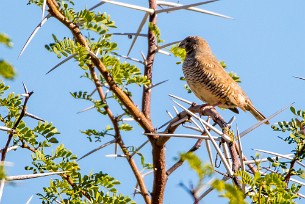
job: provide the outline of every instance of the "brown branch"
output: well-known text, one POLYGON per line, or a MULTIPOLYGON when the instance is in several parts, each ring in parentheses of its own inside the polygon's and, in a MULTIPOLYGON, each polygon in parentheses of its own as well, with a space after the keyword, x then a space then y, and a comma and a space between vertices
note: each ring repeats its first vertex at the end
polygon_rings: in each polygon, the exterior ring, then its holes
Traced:
MULTIPOLYGON (((194 113, 198 113, 198 114, 210 117, 216 123, 223 129, 227 126, 227 124, 221 116, 216 110, 213 106, 206 106, 203 108, 202 109, 202 105, 198 105, 194 104, 188 108, 188 110, 194 113)), ((182 111, 174 118, 171 121, 167 127, 164 132, 169 134, 173 134, 178 127, 186 120, 191 117, 186 111, 182 111), (176 124, 180 119, 180 123, 176 124), (185 120, 181 120, 181 119, 185 118, 185 120)), ((157 142, 158 142, 159 145, 165 144, 170 138, 171 137, 160 137, 157 142)))
POLYGON ((294 157, 291 161, 290 163, 290 167, 287 174, 286 175, 284 179, 284 180, 287 184, 288 185, 290 179, 293 172, 293 169, 295 164, 299 158, 301 154, 302 155, 304 153, 305 149, 305 144, 303 144, 302 148, 298 151, 296 153, 294 157))
POLYGON ((153 142, 152 145, 153 166, 154 174, 154 178, 152 196, 152 203, 154 204, 158 204, 163 203, 164 192, 167 180, 166 169, 166 162, 165 155, 166 157, 165 145, 160 146, 153 142))
MULTIPOLYGON (((70 186, 74 187, 78 187, 77 186, 73 181, 68 174, 62 173, 64 174, 60 174, 61 177, 67 181, 70 185, 70 186)), ((37 149, 34 148, 28 145, 23 141, 21 141, 22 143, 21 147, 27 149, 32 152, 34 153, 37 152, 37 149)), ((91 201, 92 198, 91 197, 86 191, 83 190, 81 191, 84 196, 89 200, 91 201)))
POLYGON ((76 41, 87 49, 90 55, 92 61, 94 65, 99 71, 102 75, 110 87, 113 92, 125 106, 129 112, 145 131, 146 132, 154 132, 154 129, 150 121, 145 116, 134 104, 130 99, 123 91, 122 89, 118 87, 110 74, 107 69, 98 57, 91 51, 85 38, 78 27, 75 23, 71 22, 59 11, 57 6, 55 0, 47 0, 47 4, 49 8, 49 12, 57 19, 67 27, 72 33, 76 41))
MULTIPOLYGON (((107 104, 104 108, 113 125, 115 131, 115 135, 116 141, 119 145, 125 155, 128 162, 134 174, 139 185, 141 191, 141 195, 142 195, 146 203, 149 204, 151 203, 151 200, 147 190, 142 176, 137 167, 135 162, 132 158, 122 139, 119 128, 119 125, 117 120, 114 116, 111 110, 107 104)), ((105 103, 106 102, 104 93, 102 89, 102 87, 98 78, 94 70, 94 69, 93 65, 89 65, 90 73, 96 87, 96 88, 101 100, 105 103)))
POLYGON ((22 145, 21 143, 21 148, 24 148, 29 150, 34 153, 37 151, 36 149, 28 145, 22 140, 21 141, 22 145))
MULTIPOLYGON (((154 173, 154 177, 152 195, 152 203, 156 204, 163 203, 164 191, 167 180, 166 169, 165 148, 165 144, 159 144, 154 140, 150 136, 149 138, 152 144, 152 152, 154 173)), ((144 71, 144 75, 149 79, 151 84, 153 83, 152 77, 153 65, 156 52, 157 48, 156 39, 155 33, 148 27, 148 49, 144 71)), ((149 88, 143 87, 142 104, 142 111, 146 118, 151 121, 151 112, 150 114, 151 106, 151 89, 149 88)), ((156 13, 154 13, 149 16, 149 23, 156 25, 157 17, 156 13)), ((156 0, 149 0, 149 8, 156 10, 157 8, 156 0)))
MULTIPOLYGON (((74 187, 78 187, 77 186, 73 181, 68 174, 60 174, 61 177, 67 181, 70 185, 70 186, 74 187)), ((82 194, 90 201, 92 201, 92 198, 91 197, 86 191, 82 190, 81 189, 82 194)))
MULTIPOLYGON (((238 152, 237 145, 235 141, 229 143, 229 150, 231 155, 232 161, 232 169, 234 173, 238 171, 238 170, 241 166, 241 164, 238 152)), ((240 189, 242 189, 241 184, 237 176, 233 175, 233 178, 232 178, 236 186, 240 189)))
MULTIPOLYGON (((247 164, 248 167, 250 171, 254 174, 258 171, 257 170, 252 164, 247 164)), ((236 148, 236 152, 237 152, 239 157, 243 156, 240 153, 239 147, 238 146, 236 142, 233 143, 235 150, 236 148)), ((247 157, 245 156, 244 155, 243 158, 244 161, 248 161, 247 157)))
MULTIPOLYGON (((26 88, 25 91, 26 89, 26 95, 23 106, 22 105, 22 109, 21 112, 12 129, 15 131, 23 117, 25 116, 26 112, 26 105, 30 97, 33 93, 34 92, 27 92, 26 88)), ((8 139, 4 148, 3 149, 1 159, 2 163, 5 160, 6 156, 7 150, 11 141, 13 137, 14 131, 10 132, 10 133, 8 137, 8 139)))
MULTIPOLYGON (((148 38, 147 36, 148 42, 148 50, 146 58, 146 61, 144 69, 144 75, 149 79, 151 84, 152 84, 152 77, 153 65, 156 52, 157 48, 156 40, 157 40, 154 32, 149 28, 148 29, 148 38)), ((151 92, 151 90, 148 86, 147 88, 143 87, 142 104, 142 111, 146 117, 150 120, 151 92)), ((156 25, 157 21, 157 17, 156 13, 154 13, 149 16, 149 23, 156 25)), ((157 8, 156 0, 149 0, 149 8, 152 9, 156 10, 157 8)))
MULTIPOLYGON (((90 55, 92 61, 94 65, 99 71, 102 75, 110 87, 111 91, 115 94, 127 109, 129 112, 145 131, 146 132, 154 132, 154 129, 150 121, 145 116, 134 104, 130 99, 123 91, 122 89, 118 87, 110 74, 107 69, 98 57, 91 51, 85 38, 82 34, 80 30, 77 25, 70 21, 59 11, 55 1, 53 0, 46 0, 49 8, 49 12, 57 19, 67 27, 72 33, 77 42, 83 46, 87 49, 90 55)), ((117 137, 117 141, 120 146, 128 159, 128 161, 138 181, 144 198, 146 203, 150 203, 150 199, 140 174, 137 169, 134 161, 128 157, 129 152, 127 151, 119 137, 117 137)), ((114 124, 114 128, 117 128, 115 117, 114 119, 113 114, 110 118, 114 124)), ((96 87, 99 88, 99 86, 96 87)))
MULTIPOLYGON (((249 169, 252 173, 254 176, 255 174, 257 171, 257 170, 255 166, 251 164, 247 164, 247 165, 249 169)), ((244 161, 247 161, 247 159, 248 158, 244 157, 244 161)))
MULTIPOLYGON (((206 106, 202 109, 202 105, 192 105, 189 109, 190 111, 194 113, 198 113, 202 115, 208 116, 212 118, 214 122, 218 124, 226 134, 230 135, 229 132, 230 127, 228 125, 221 116, 216 110, 213 106, 206 106)), ((174 133, 174 132, 178 126, 182 124, 188 117, 192 117, 185 111, 180 112, 175 118, 174 117, 167 127, 165 131, 167 133, 174 133), (180 121, 180 123, 176 122, 180 121), (182 119, 185 118, 185 120, 182 119)), ((233 172, 236 172, 240 167, 241 166, 237 146, 235 141, 229 143, 229 148, 231 156, 232 162, 232 168, 233 172)), ((167 172, 168 177, 174 170, 175 170, 184 163, 180 160, 170 168, 167 172)), ((241 186, 240 182, 236 176, 233 176, 232 178, 235 184, 239 187, 241 187, 241 186)), ((168 137, 161 137, 158 142, 163 143, 164 143, 170 138, 168 137)), ((189 150, 189 151, 193 151, 196 146, 197 142, 194 147, 189 150)))
MULTIPOLYGON (((185 162, 183 161, 185 160, 179 159, 180 160, 176 162, 173 166, 168 169, 166 173, 168 177, 171 173, 172 173, 185 162)), ((194 152, 197 150, 201 147, 201 144, 203 139, 198 139, 197 141, 192 148, 189 149, 187 153, 194 152)))

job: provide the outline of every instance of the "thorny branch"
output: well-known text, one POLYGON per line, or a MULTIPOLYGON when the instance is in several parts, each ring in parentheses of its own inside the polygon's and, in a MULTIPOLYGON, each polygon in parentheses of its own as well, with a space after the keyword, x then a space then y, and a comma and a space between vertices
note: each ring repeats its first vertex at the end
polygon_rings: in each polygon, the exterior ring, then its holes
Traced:
MULTIPOLYGON (((29 99, 34 92, 28 92, 24 84, 25 94, 25 99, 22 108, 21 112, 12 129, 15 130, 18 126, 23 117, 26 115, 26 106, 29 99)), ((5 160, 7 151, 10 143, 13 136, 14 132, 11 132, 9 135, 7 142, 5 146, 1 152, 2 152, 2 156, 1 160, 2 162, 5 160)), ((75 185, 71 178, 66 174, 61 174, 60 176, 66 180, 71 186, 75 186, 75 185)), ((34 148, 29 146, 23 141, 21 141, 22 143, 21 147, 29 150, 35 153, 37 150, 34 148)), ((83 195, 88 199, 90 200, 91 198, 89 194, 87 192, 83 191, 82 190, 83 195)), ((1 185, 3 185, 2 182, 1 185)))
MULTIPOLYGON (((148 31, 148 38, 147 36, 148 42, 148 50, 146 58, 146 61, 144 69, 144 74, 150 81, 152 85, 152 73, 154 60, 157 48, 156 40, 157 40, 155 35, 153 31, 149 28, 148 31)), ((150 87, 143 87, 142 106, 142 110, 145 116, 149 119, 150 119, 151 98, 151 89, 148 88, 150 87)), ((157 21, 157 15, 158 14, 154 13, 149 16, 149 23, 152 24, 156 25, 157 21)), ((154 10, 158 9, 157 8, 156 0, 149 0, 149 8, 154 10)))
MULTIPOLYGON (((73 187, 77 187, 76 185, 68 174, 60 174, 60 176, 64 179, 73 187)), ((84 196, 85 196, 90 202, 92 198, 91 197, 89 193, 83 190, 81 191, 84 196)))
MULTIPOLYGON (((147 133, 154 133, 155 131, 152 125, 150 117, 151 97, 151 89, 147 88, 143 88, 142 105, 142 111, 140 111, 125 93, 119 88, 106 68, 99 58, 91 51, 85 38, 76 24, 68 20, 61 12, 58 8, 55 0, 47 0, 47 4, 49 8, 49 12, 69 29, 72 33, 76 41, 87 49, 93 64, 90 68, 91 75, 95 82, 96 87, 100 95, 101 100, 104 101, 104 98, 102 88, 97 79, 94 79, 94 66, 99 71, 109 85, 111 90, 119 99, 133 117, 147 133)), ((135 175, 140 186, 142 195, 146 203, 162 203, 163 201, 165 187, 167 180, 167 176, 171 174, 172 170, 168 170, 168 175, 166 171, 165 156, 165 144, 169 139, 169 137, 162 137, 154 136, 148 137, 152 146, 152 150, 154 173, 154 178, 152 194, 152 201, 147 191, 144 182, 136 166, 134 161, 131 157, 122 140, 118 126, 118 122, 116 116, 115 118, 107 105, 105 109, 109 117, 113 124, 115 130, 117 143, 119 144, 127 159, 135 175)), ((149 28, 148 33, 148 50, 145 63, 144 74, 150 81, 152 84, 152 73, 154 60, 157 47, 156 41, 156 37, 153 31, 149 28)), ((195 113, 199 113, 202 115, 210 116, 222 129, 228 128, 227 124, 214 108, 210 108, 200 109, 201 106, 193 106, 189 109, 195 113)), ((172 121, 166 129, 166 133, 174 133, 176 129, 179 125, 190 117, 184 110, 175 118, 172 121), (180 119, 181 123, 176 124, 180 119)), ((233 149, 237 146, 231 144, 230 147, 234 171, 239 168, 237 149, 233 149)), ((154 13, 149 15, 149 23, 156 25, 157 20, 156 13, 154 13)), ((156 0, 149 0, 149 8, 156 10, 156 0)), ((194 151, 200 147, 201 142, 199 139, 190 151, 194 151)), ((180 165, 179 163, 175 169, 180 165)))
MULTIPOLYGON (((153 133, 154 129, 151 125, 150 121, 144 116, 142 112, 138 110, 138 109, 129 98, 115 83, 113 79, 103 64, 98 57, 97 57, 91 52, 89 47, 84 37, 78 27, 73 23, 68 20, 58 9, 55 0, 48 0, 47 3, 49 8, 49 12, 56 18, 66 26, 70 30, 77 41, 79 43, 88 49, 91 58, 94 65, 99 71, 103 76, 109 85, 111 90, 115 93, 124 105, 129 111, 130 113, 135 119, 142 127, 145 131, 153 133)), ((129 153, 123 143, 119 136, 118 131, 118 125, 116 120, 113 116, 108 107, 105 108, 111 120, 114 124, 115 132, 116 130, 117 139, 116 137, 118 143, 127 157, 130 165, 133 170, 136 177, 139 183, 142 193, 142 195, 147 203, 150 203, 150 199, 147 192, 146 188, 139 172, 138 171, 134 161, 128 155, 129 153)), ((100 94, 101 94, 101 87, 97 84, 96 84, 100 94)), ((104 100, 103 96, 100 95, 101 99, 104 100)))
MULTIPOLYGON (((165 148, 164 144, 159 145, 152 137, 148 137, 152 145, 152 151, 154 174, 154 178, 152 194, 152 203, 158 204, 163 202, 164 192, 167 180, 166 169, 165 148)), ((153 78, 152 76, 153 70, 153 65, 157 48, 157 39, 155 34, 153 30, 149 26, 148 31, 148 49, 146 59, 145 61, 144 74, 150 81, 152 85, 153 78)), ((151 116, 150 112, 151 108, 151 89, 148 87, 143 87, 142 104, 142 112, 150 122, 151 116)), ((155 12, 149 15, 149 23, 152 25, 156 25, 157 21, 157 15, 155 12)), ((156 0, 149 0, 149 8, 156 11, 157 7, 156 0)))
MULTIPOLYGON (((212 118, 214 122, 220 126, 225 132, 229 130, 229 126, 220 115, 213 106, 205 106, 202 110, 202 105, 197 105, 193 104, 189 109, 191 112, 195 113, 199 113, 200 115, 204 115, 212 118)), ((181 111, 175 118, 174 117, 168 125, 164 132, 167 133, 171 134, 175 132, 179 125, 183 124, 185 121, 189 120, 191 116, 185 111, 181 111)), ((236 142, 232 140, 228 144, 232 162, 232 168, 233 172, 236 172, 240 167, 240 161, 238 152, 238 148, 236 142)), ((183 160, 180 159, 180 160, 175 163, 172 167, 167 170, 167 174, 168 176, 172 173, 183 164, 183 160)), ((200 146, 202 141, 200 138, 195 144, 188 152, 192 152, 197 150, 200 146)), ((235 184, 240 188, 241 188, 241 186, 240 182, 237 177, 233 176, 232 177, 232 178, 235 184)), ((158 142, 164 142, 164 143, 170 138, 168 137, 161 137, 158 142)), ((222 141, 225 142, 227 141, 222 141)))
MULTIPOLYGON (((185 162, 181 159, 179 159, 173 166, 168 169, 166 173, 167 173, 167 177, 168 176, 172 173, 184 163, 185 162)), ((193 152, 197 150, 201 147, 201 144, 203 139, 198 139, 194 145, 194 146, 189 149, 188 152, 188 153, 193 152)))
MULTIPOLYGON (((121 134, 119 129, 119 125, 117 119, 113 114, 108 105, 107 104, 104 108, 113 125, 115 131, 115 135, 116 141, 119 145, 123 152, 136 178, 141 191, 141 194, 147 204, 151 203, 151 200, 147 190, 142 176, 137 167, 135 162, 132 158, 122 139, 121 134)), ((101 100, 105 103, 106 102, 104 93, 103 92, 102 87, 98 78, 95 72, 94 73, 94 69, 93 65, 89 65, 90 73, 93 80, 101 100)))
POLYGON ((82 34, 78 26, 65 17, 58 8, 55 0, 47 0, 47 4, 49 8, 51 15, 57 19, 67 27, 71 32, 78 43, 83 46, 87 49, 91 58, 92 62, 102 75, 107 82, 113 92, 120 100, 128 110, 133 117, 140 125, 146 132, 154 132, 154 129, 150 121, 144 115, 134 104, 130 99, 123 91, 122 89, 118 87, 110 74, 107 70, 105 66, 97 56, 91 51, 85 38, 82 34))
MULTIPOLYGON (((23 117, 25 116, 26 112, 26 106, 28 101, 30 97, 33 93, 34 92, 28 92, 25 87, 26 96, 25 97, 24 104, 23 104, 21 112, 12 129, 15 131, 23 117)), ((2 152, 1 160, 2 162, 5 161, 7 150, 13 137, 14 132, 10 132, 9 137, 8 135, 8 139, 4 148, 2 152)))
MULTIPOLYGON (((194 113, 197 113, 201 115, 207 116, 209 117, 223 129, 225 128, 227 124, 222 117, 216 110, 213 106, 205 106, 205 108, 204 109, 200 108, 203 106, 194 104, 187 110, 189 110, 194 113)), ((171 121, 167 127, 164 132, 170 134, 174 133, 177 128, 183 123, 191 117, 186 111, 182 111, 174 118, 171 121), (179 121, 180 121, 180 123, 176 123, 179 121)), ((164 144, 171 138, 168 137, 161 137, 158 141, 158 143, 159 145, 164 144)))
POLYGON ((292 175, 294 170, 294 166, 297 161, 302 153, 303 155, 305 150, 305 146, 304 143, 300 150, 297 151, 293 159, 290 163, 290 166, 288 171, 284 179, 287 184, 287 186, 290 180, 291 175, 292 175))

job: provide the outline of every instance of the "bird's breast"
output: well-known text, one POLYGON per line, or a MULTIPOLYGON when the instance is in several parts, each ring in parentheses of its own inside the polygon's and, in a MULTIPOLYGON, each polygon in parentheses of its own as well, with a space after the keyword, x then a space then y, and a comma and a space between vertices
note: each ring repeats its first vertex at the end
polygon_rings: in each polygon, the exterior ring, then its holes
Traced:
POLYGON ((221 106, 227 106, 227 95, 231 94, 231 90, 230 86, 227 86, 223 83, 221 83, 217 75, 204 67, 209 65, 200 64, 200 63, 194 60, 185 60, 186 63, 183 64, 183 72, 186 80, 190 88, 199 99, 206 102, 211 105, 224 104, 221 106))

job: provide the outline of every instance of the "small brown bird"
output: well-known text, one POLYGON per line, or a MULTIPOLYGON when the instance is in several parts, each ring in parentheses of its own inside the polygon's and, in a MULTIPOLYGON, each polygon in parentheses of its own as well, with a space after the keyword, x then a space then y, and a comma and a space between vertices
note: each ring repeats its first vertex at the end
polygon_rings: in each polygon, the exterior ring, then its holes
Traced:
MULTIPOLYGON (((249 111, 256 119, 260 121, 265 119, 265 116, 254 107, 251 101, 242 89, 228 74, 223 68, 211 51, 207 42, 199 36, 189 36, 182 41, 179 45, 179 47, 184 48, 186 52, 186 57, 183 64, 183 72, 186 80, 190 88, 200 100, 204 101, 209 105, 216 106, 229 109, 236 113, 239 113, 237 107, 245 111, 249 111)), ((269 124, 268 120, 265 124, 269 124)))

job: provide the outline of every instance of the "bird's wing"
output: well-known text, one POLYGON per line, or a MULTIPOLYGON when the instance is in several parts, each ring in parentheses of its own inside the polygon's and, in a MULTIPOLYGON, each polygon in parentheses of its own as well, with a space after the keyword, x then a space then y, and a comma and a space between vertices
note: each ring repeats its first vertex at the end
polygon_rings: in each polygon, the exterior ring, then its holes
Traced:
POLYGON ((204 69, 208 72, 212 74, 215 79, 215 84, 216 84, 220 87, 219 85, 223 85, 223 88, 226 93, 226 100, 227 105, 232 107, 235 106, 240 108, 245 111, 246 101, 249 100, 247 96, 240 86, 235 82, 232 78, 224 69, 215 57, 211 57, 211 56, 203 58, 202 56, 201 56, 198 61, 201 62, 202 68, 204 69))

